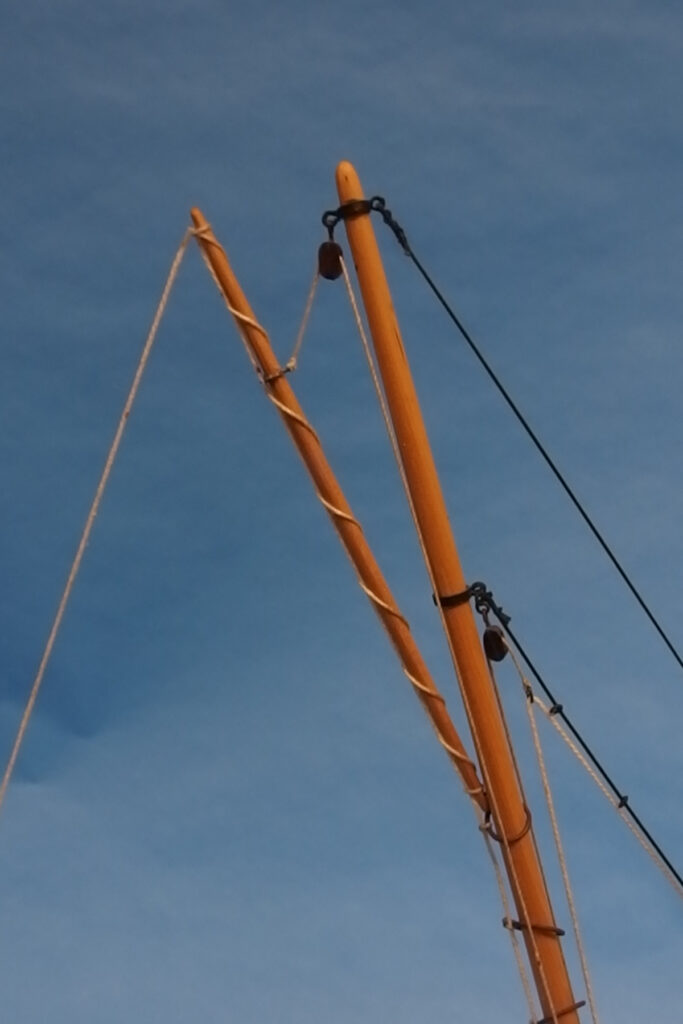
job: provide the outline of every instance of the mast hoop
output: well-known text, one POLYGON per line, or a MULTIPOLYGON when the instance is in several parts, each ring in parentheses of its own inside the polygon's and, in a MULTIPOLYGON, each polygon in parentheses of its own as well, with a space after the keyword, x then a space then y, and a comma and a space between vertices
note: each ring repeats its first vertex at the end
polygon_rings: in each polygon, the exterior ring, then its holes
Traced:
POLYGON ((548 1016, 537 1022, 537 1024, 554 1024, 555 1020, 574 1012, 586 1005, 586 1000, 581 1000, 559 1011, 554 1011, 554 1016, 548 1016))
POLYGON ((491 813, 487 812, 484 821, 480 827, 482 831, 485 831, 494 841, 503 844, 507 847, 511 847, 525 837, 531 828, 532 820, 531 812, 525 802, 524 806, 525 818, 523 826, 516 834, 510 837, 497 834, 494 828, 492 820, 491 813))
POLYGON ((461 591, 456 593, 445 595, 432 594, 432 599, 435 605, 445 608, 455 607, 466 603, 477 594, 476 588, 478 584, 473 584, 461 591))
POLYGON ((382 197, 376 196, 369 199, 365 198, 350 200, 342 204, 334 210, 328 210, 324 212, 321 219, 324 227, 328 230, 329 241, 334 241, 334 230, 340 221, 360 216, 367 215, 373 210, 374 206, 378 201, 384 204, 382 197))
POLYGON ((340 220, 346 220, 376 212, 380 214, 385 224, 391 229, 402 248, 407 255, 412 255, 405 231, 395 219, 382 196, 376 195, 368 199, 352 199, 340 205, 337 209, 325 211, 321 219, 328 232, 329 240, 333 240, 334 230, 340 220))
POLYGON ((530 923, 530 925, 505 916, 502 920, 503 927, 507 930, 513 930, 523 931, 529 928, 537 933, 562 937, 566 934, 565 930, 555 925, 547 925, 530 923))

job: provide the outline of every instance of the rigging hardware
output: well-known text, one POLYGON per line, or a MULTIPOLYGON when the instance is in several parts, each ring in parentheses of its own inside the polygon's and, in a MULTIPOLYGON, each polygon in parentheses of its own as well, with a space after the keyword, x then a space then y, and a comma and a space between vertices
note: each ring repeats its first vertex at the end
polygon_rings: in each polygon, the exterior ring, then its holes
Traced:
POLYGON ((342 256, 342 250, 340 246, 330 238, 329 240, 321 244, 318 251, 318 269, 321 276, 328 280, 337 280, 342 274, 342 269, 340 260, 342 256))
MULTIPOLYGON (((593 751, 564 710, 563 704, 559 703, 510 626, 510 618, 496 602, 491 592, 483 582, 477 581, 468 587, 465 593, 469 592, 474 599, 476 609, 488 625, 488 617, 491 613, 498 621, 504 632, 510 639, 524 662, 551 703, 548 713, 561 719, 577 742, 590 762, 615 796, 618 808, 625 810, 665 866, 683 891, 683 878, 630 804, 628 796, 620 790, 601 763, 593 751)), ((527 697, 533 702, 533 693, 527 690, 527 697)))

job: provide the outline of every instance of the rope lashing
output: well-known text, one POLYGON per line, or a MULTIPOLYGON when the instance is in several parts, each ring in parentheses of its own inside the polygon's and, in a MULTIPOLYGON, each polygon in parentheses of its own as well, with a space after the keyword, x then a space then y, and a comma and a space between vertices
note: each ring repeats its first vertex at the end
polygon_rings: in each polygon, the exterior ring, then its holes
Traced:
MULTIPOLYGON (((279 378, 296 370, 300 353, 312 310, 320 276, 324 276, 316 262, 316 265, 306 301, 304 311, 291 354, 287 362, 274 373, 268 376, 264 376, 243 330, 239 327, 238 332, 253 368, 259 377, 266 383, 270 383, 279 378)), ((259 331, 264 337, 268 338, 267 332, 257 321, 233 308, 225 296, 208 257, 200 245, 201 256, 228 310, 240 325, 249 326, 259 331)), ((224 253, 224 251, 213 234, 210 223, 193 230, 194 236, 224 253)))

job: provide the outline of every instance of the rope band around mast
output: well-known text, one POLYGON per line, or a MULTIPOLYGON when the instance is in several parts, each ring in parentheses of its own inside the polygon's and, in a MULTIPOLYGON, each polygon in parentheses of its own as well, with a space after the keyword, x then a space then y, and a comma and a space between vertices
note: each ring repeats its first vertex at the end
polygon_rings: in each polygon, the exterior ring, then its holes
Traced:
POLYGON ((507 847, 511 847, 525 837, 531 828, 532 820, 531 813, 526 804, 524 806, 525 820, 518 832, 511 836, 501 836, 496 833, 493 826, 491 812, 486 813, 481 829, 486 832, 495 842, 502 843, 507 847))
POLYGON ((333 240, 335 228, 339 222, 375 212, 380 214, 385 224, 391 229, 402 248, 407 255, 412 255, 405 231, 395 219, 382 196, 376 195, 368 199, 355 199, 342 204, 335 209, 326 211, 322 217, 322 222, 328 232, 329 239, 333 240))
POLYGON ((505 916, 502 920, 503 927, 509 930, 525 931, 529 927, 535 932, 548 935, 562 937, 566 934, 565 930, 554 925, 532 924, 529 926, 525 923, 505 916))

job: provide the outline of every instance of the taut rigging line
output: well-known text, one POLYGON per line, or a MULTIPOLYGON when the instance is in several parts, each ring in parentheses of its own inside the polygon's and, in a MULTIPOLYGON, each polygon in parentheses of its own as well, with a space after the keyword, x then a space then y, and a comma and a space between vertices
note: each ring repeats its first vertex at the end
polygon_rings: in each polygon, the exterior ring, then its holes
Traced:
MULTIPOLYGON (((561 720, 571 735, 567 737, 561 732, 566 742, 572 743, 571 736, 581 749, 577 754, 580 760, 585 759, 589 772, 595 772, 598 777, 596 781, 607 797, 614 805, 638 839, 672 884, 679 895, 683 895, 683 878, 672 862, 631 805, 628 797, 616 784, 551 690, 510 626, 510 617, 496 601, 487 586, 480 581, 476 581, 462 594, 453 596, 456 601, 473 599, 476 610, 488 625, 489 611, 498 621, 503 634, 507 634, 527 667, 551 703, 548 713, 548 718, 561 720)), ((398 447, 374 361, 362 322, 351 282, 340 249, 336 255, 345 283, 348 296, 386 428, 430 577, 433 595, 436 595, 436 589, 422 540, 398 447)))
POLYGON ((469 332, 417 256, 408 241, 405 231, 395 219, 382 196, 375 196, 370 199, 353 201, 323 214, 322 220, 332 240, 335 226, 338 222, 362 213, 377 212, 392 231, 402 249, 415 266, 467 344, 570 500, 634 598, 679 666, 683 671, 683 657, 660 623, 607 541, 563 474, 469 332))

